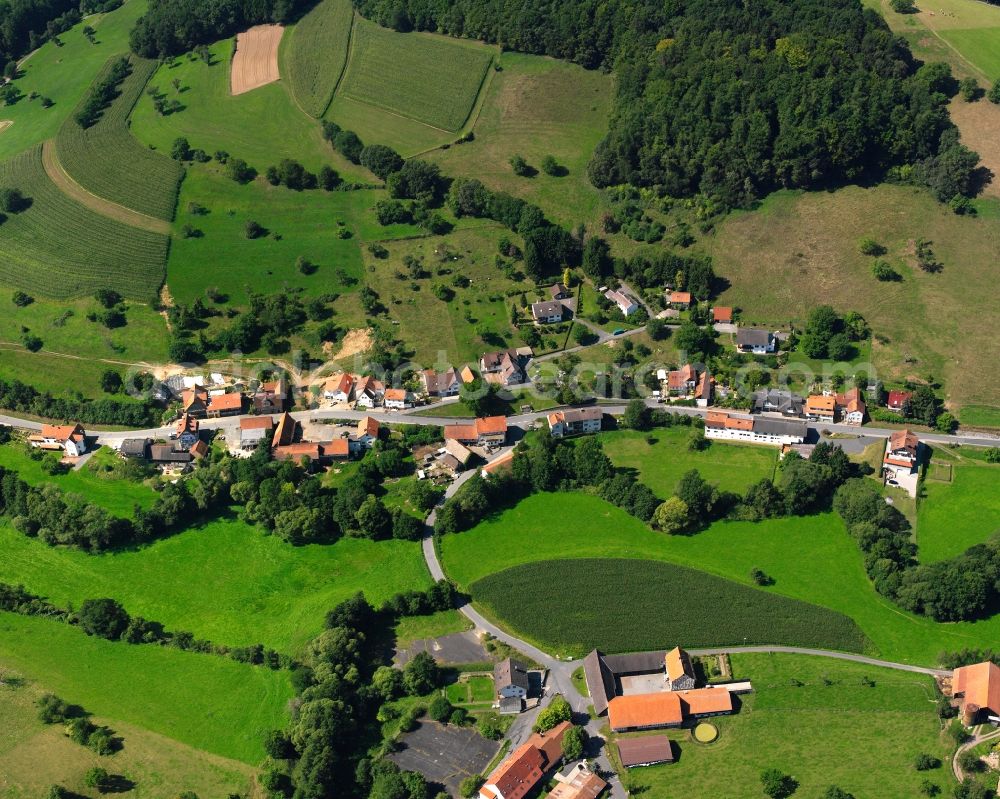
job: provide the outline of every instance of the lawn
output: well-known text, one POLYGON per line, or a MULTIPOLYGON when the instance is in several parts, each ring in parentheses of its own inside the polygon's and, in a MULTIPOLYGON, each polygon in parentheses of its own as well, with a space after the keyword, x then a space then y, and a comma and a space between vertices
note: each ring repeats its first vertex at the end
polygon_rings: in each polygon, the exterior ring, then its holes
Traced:
POLYGON ((679 426, 655 430, 650 434, 624 430, 605 434, 601 438, 606 453, 618 467, 625 467, 637 470, 639 479, 651 488, 656 495, 664 499, 672 495, 682 475, 692 469, 697 469, 703 477, 721 490, 742 493, 752 484, 773 476, 777 460, 777 449, 748 445, 713 444, 705 451, 693 452, 686 446, 692 434, 692 427, 679 426), (656 443, 647 443, 652 438, 656 443))
POLYGON ((7 217, 0 240, 0 282, 25 291, 59 299, 78 297, 101 288, 113 288, 130 299, 148 300, 155 295, 163 281, 168 239, 162 235, 137 229, 100 215, 62 193, 45 172, 39 145, 0 164, 0 186, 17 188, 32 201, 27 209, 7 217))
POLYGON ((494 694, 494 686, 492 678, 487 676, 472 676, 451 684, 447 688, 447 694, 449 701, 456 705, 486 704, 492 702, 494 694))
POLYGON ((109 758, 96 758, 91 751, 65 736, 61 724, 47 725, 38 720, 35 702, 46 690, 34 680, 19 685, 13 684, 0 689, 0 703, 3 707, 4 722, 0 737, 0 771, 4 776, 4 796, 8 799, 34 799, 45 794, 51 785, 59 784, 81 795, 87 795, 84 774, 94 763, 101 763, 111 772, 137 783, 142 796, 158 799, 173 799, 186 790, 205 796, 221 796, 248 791, 252 784, 252 769, 247 764, 204 752, 121 720, 100 716, 94 718, 95 723, 110 726, 123 741, 123 748, 109 758))
POLYGON ((732 282, 718 302, 739 307, 745 322, 788 323, 790 314, 801 323, 810 307, 826 302, 843 312, 854 310, 862 314, 875 332, 872 359, 878 378, 886 382, 931 374, 943 381, 949 408, 960 412, 967 404, 995 409, 1000 388, 1000 373, 990 367, 995 349, 990 329, 977 321, 992 313, 996 264, 1000 256, 1000 238, 992 221, 956 215, 925 191, 905 186, 884 185, 873 188, 848 187, 834 192, 801 193, 780 192, 770 196, 754 211, 733 214, 720 224, 716 235, 700 244, 714 256, 716 272, 732 282), (878 283, 871 274, 871 258, 860 255, 857 242, 868 235, 889 249, 886 257, 904 277, 899 283, 878 283), (913 239, 929 239, 936 257, 945 265, 939 274, 928 274, 915 267, 909 254, 913 239), (768 264, 766 279, 761 279, 760 263, 768 264), (964 377, 970 372, 981 376, 973 382, 964 377))
POLYGON ((284 726, 287 720, 286 704, 293 695, 288 673, 240 664, 227 658, 150 645, 130 645, 87 636, 81 630, 58 621, 0 613, 0 663, 101 717, 130 723, 214 754, 256 765, 263 757, 262 733, 284 726))
POLYGON ((522 564, 480 579, 468 586, 474 601, 486 610, 488 616, 501 620, 519 635, 559 657, 581 657, 596 647, 607 652, 629 652, 655 649, 673 641, 689 647, 752 644, 778 644, 861 652, 871 648, 855 623, 845 615, 821 607, 709 575, 701 571, 652 560, 596 559, 561 559, 522 564))
POLYGON ((347 61, 354 11, 350 0, 325 0, 315 6, 284 35, 281 52, 281 73, 287 80, 296 103, 308 114, 316 118, 321 117, 327 109, 343 73, 347 61))
POLYGON ((48 475, 42 470, 40 462, 34 461, 25 453, 25 446, 17 442, 0 446, 0 467, 16 472, 21 479, 30 484, 52 483, 68 493, 77 494, 121 517, 131 517, 137 504, 147 509, 152 505, 157 495, 153 490, 139 483, 102 476, 93 468, 119 459, 118 455, 107 449, 98 450, 83 468, 55 476, 48 475))
POLYGON ((933 664, 942 650, 990 646, 1000 637, 1000 615, 984 621, 946 624, 908 614, 874 592, 864 572, 860 552, 838 517, 832 514, 780 519, 758 524, 721 522, 693 536, 665 536, 605 502, 585 494, 536 494, 466 532, 444 537, 441 543, 442 562, 448 575, 464 588, 480 578, 518 564, 558 558, 633 558, 673 562, 750 585, 749 569, 761 568, 776 581, 770 591, 836 610, 854 619, 882 657, 905 662, 933 664))
POLYGON ((0 539, 5 556, 0 564, 0 582, 19 583, 60 605, 79 604, 83 599, 110 595, 120 601, 129 612, 164 623, 168 630, 188 630, 197 636, 228 645, 248 645, 256 642, 292 654, 322 630, 324 615, 334 605, 361 590, 376 606, 396 592, 426 587, 430 582, 418 543, 345 538, 332 545, 291 546, 237 520, 220 520, 190 529, 137 550, 93 556, 75 550, 53 549, 6 526, 0 527, 0 539))
POLYGON ((49 40, 29 57, 22 67, 23 76, 15 83, 25 96, 14 105, 0 109, 0 119, 13 121, 13 125, 0 132, 0 160, 8 157, 54 136, 62 123, 71 113, 109 57, 128 50, 128 35, 136 20, 147 8, 147 0, 128 0, 121 9, 105 14, 91 15, 68 31, 57 36, 61 46, 49 40), (91 44, 81 31, 88 25, 96 31, 95 43, 91 44), (55 103, 48 109, 41 107, 41 97, 47 97, 55 103), (33 91, 40 96, 34 100, 28 99, 33 91))
POLYGON ((428 159, 440 164, 444 172, 454 175, 475 176, 491 189, 509 192, 539 205, 549 217, 569 228, 583 221, 590 229, 597 229, 601 206, 601 195, 587 179, 586 168, 595 147, 606 132, 614 78, 597 70, 586 70, 579 66, 550 58, 506 52, 500 58, 501 71, 491 77, 474 127, 475 141, 428 154, 428 159), (539 172, 532 178, 517 177, 512 171, 508 160, 519 153, 539 172), (552 155, 566 171, 565 175, 554 177, 539 171, 544 155, 552 155))
POLYGON ((743 697, 743 706, 739 714, 710 720, 721 730, 717 743, 702 746, 691 741, 686 730, 667 731, 680 758, 675 764, 629 770, 628 777, 632 791, 654 797, 679 796, 724 796, 736 799, 756 799, 762 795, 759 774, 766 768, 778 768, 798 781, 795 799, 822 799, 828 786, 836 785, 860 798, 909 799, 920 794, 920 785, 925 778, 943 788, 943 795, 950 796, 954 779, 948 766, 922 773, 912 768, 915 756, 927 752, 947 763, 950 748, 942 735, 932 702, 934 691, 932 678, 805 656, 783 655, 742 655, 731 658, 735 677, 752 680, 755 692, 743 697), (861 684, 864 677, 874 682, 873 686, 861 684))
POLYGON ((457 132, 463 127, 471 112, 497 49, 476 42, 423 33, 399 33, 360 18, 355 23, 351 36, 349 62, 338 92, 347 98, 373 105, 444 131, 457 132))
POLYGON ((421 616, 410 616, 401 618, 397 623, 395 629, 397 648, 405 648, 416 640, 441 636, 465 631, 472 628, 472 622, 457 610, 448 610, 421 616))
MULTIPOLYGON (((107 368, 124 369, 125 365, 104 363, 94 360, 47 354, 43 351, 31 353, 19 345, 1 344, 0 349, 0 378, 10 381, 15 379, 58 397, 74 397, 79 393, 89 396, 99 396, 101 375, 107 368)), ((89 340, 97 345, 105 344, 110 348, 113 343, 108 336, 89 340)), ((121 401, 129 401, 128 395, 115 395, 121 401)), ((162 339, 152 341, 156 344, 162 344, 162 339)), ((107 357, 115 357, 113 352, 109 352, 107 357)), ((39 332, 44 339, 45 333, 39 332)))
MULTIPOLYGON (((933 562, 954 557, 970 547, 983 542, 995 533, 1000 532, 1000 466, 972 461, 960 456, 960 462, 951 463, 951 482, 929 479, 923 481, 923 494, 918 505, 917 538, 919 557, 922 562, 933 562)), ((932 462, 931 467, 939 464, 932 462)))

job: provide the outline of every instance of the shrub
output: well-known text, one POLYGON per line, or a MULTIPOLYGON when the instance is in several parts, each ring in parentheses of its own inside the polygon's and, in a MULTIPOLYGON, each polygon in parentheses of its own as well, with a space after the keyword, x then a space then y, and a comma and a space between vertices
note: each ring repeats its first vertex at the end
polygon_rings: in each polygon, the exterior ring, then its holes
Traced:
POLYGON ((188 140, 183 137, 179 137, 174 140, 171 149, 171 158, 178 161, 183 161, 190 160, 191 150, 188 140))
POLYGON ((38 717, 41 722, 48 724, 65 722, 71 713, 71 707, 66 701, 55 695, 50 693, 46 693, 37 700, 36 704, 38 708, 38 717))
POLYGON ((32 303, 35 299, 22 291, 18 290, 12 294, 12 301, 16 307, 24 307, 32 303))
POLYGON ((860 240, 859 245, 859 250, 863 255, 874 256, 879 256, 884 254, 887 252, 886 248, 871 237, 865 237, 860 240))
POLYGON ((763 790, 766 795, 772 799, 783 799, 792 795, 797 787, 796 781, 789 775, 785 774, 779 770, 774 768, 769 768, 761 772, 760 778, 763 790))
POLYGON ((987 99, 994 104, 1000 104, 1000 79, 999 79, 993 83, 993 84, 987 93, 987 99))
POLYGON ((8 187, 6 188, 0 188, 0 211, 16 214, 26 209, 30 204, 28 200, 19 189, 8 187))
POLYGON ((880 259, 874 262, 872 268, 873 275, 877 280, 885 282, 894 282, 902 280, 902 276, 890 266, 888 262, 880 259))
POLYGON ((88 634, 112 640, 118 640, 129 624, 130 616, 116 600, 109 598, 89 599, 83 601, 77 614, 77 618, 83 630, 88 634))
POLYGON ((977 101, 983 96, 984 92, 980 87, 977 80, 972 77, 965 77, 959 83, 959 93, 963 100, 967 102, 973 102, 977 101))
POLYGON ((246 184, 253 180, 256 176, 256 170, 248 164, 245 160, 238 158, 228 158, 225 162, 225 174, 232 180, 240 184, 246 184))
POLYGON ((541 162, 541 167, 543 172, 550 176, 561 176, 563 173, 563 169, 552 155, 545 155, 541 162))
POLYGON ((104 767, 91 767, 85 774, 84 781, 87 786, 97 789, 99 792, 103 792, 110 786, 111 780, 110 776, 104 767))
POLYGON ((244 234, 247 239, 256 239, 264 235, 266 231, 256 220, 247 220, 244 226, 244 234))
POLYGON ((890 4, 894 12, 901 14, 907 14, 916 13, 917 9, 913 1, 914 0, 890 0, 890 4))
POLYGON ((428 707, 428 715, 434 720, 440 722, 446 722, 454 708, 446 697, 442 695, 437 695, 430 703, 428 707))
POLYGON ((522 177, 529 177, 534 174, 534 170, 521 155, 514 155, 509 162, 515 174, 522 177))
POLYGON ((544 732, 553 728, 562 722, 571 720, 572 714, 572 708, 564 697, 557 695, 553 699, 548 706, 543 709, 537 716, 533 729, 536 732, 544 732))

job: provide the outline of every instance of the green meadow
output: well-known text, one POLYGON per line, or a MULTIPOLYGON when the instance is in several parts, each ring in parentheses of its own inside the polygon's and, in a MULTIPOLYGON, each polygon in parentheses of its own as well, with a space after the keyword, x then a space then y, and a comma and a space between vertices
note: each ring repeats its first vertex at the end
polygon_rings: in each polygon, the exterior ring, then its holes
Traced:
POLYGON ((99 716, 123 720, 205 751, 256 765, 264 756, 262 737, 265 731, 283 726, 286 721, 286 704, 293 695, 288 673, 238 663, 226 658, 152 645, 131 645, 87 636, 81 630, 61 622, 0 612, 0 663, 99 716))
POLYGON ((0 566, 0 581, 19 584, 59 605, 78 605, 83 599, 106 596, 117 598, 129 612, 163 623, 169 631, 185 630, 217 643, 237 646, 258 643, 292 654, 322 630, 325 612, 344 599, 362 590, 376 606, 398 591, 424 588, 430 581, 418 543, 345 538, 333 544, 295 547, 234 519, 195 525, 181 533, 162 539, 143 548, 94 556, 75 550, 50 548, 36 539, 27 538, 8 526, 0 526, 0 546, 5 554, 0 566))
POLYGON ((838 611, 853 619, 875 646, 879 656, 903 662, 933 664, 942 650, 989 646, 1000 636, 1000 616, 977 622, 940 624, 905 612, 875 592, 863 570, 861 554, 839 518, 832 513, 778 519, 759 524, 744 522, 718 522, 703 532, 688 536, 665 536, 602 500, 585 494, 535 494, 466 532, 445 536, 440 544, 442 562, 448 575, 464 588, 483 577, 522 563, 564 558, 626 558, 668 561, 750 585, 749 570, 761 567, 775 582, 768 590, 838 611))

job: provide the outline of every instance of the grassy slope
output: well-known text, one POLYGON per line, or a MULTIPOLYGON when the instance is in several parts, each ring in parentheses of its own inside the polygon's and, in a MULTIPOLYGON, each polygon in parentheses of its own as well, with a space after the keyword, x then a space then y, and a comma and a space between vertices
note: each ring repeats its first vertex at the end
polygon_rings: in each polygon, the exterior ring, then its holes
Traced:
POLYGON ((285 704, 293 694, 287 673, 239 664, 229 659, 154 646, 124 644, 86 636, 82 631, 60 622, 0 613, 0 664, 13 669, 100 716, 137 725, 212 753, 254 764, 263 757, 262 733, 285 724, 285 704))
POLYGON ((680 477, 690 469, 697 469, 721 490, 742 492, 756 481, 773 475, 778 453, 774 448, 749 446, 713 445, 703 452, 690 452, 686 445, 692 431, 688 426, 656 430, 652 436, 656 441, 655 445, 647 443, 647 435, 633 431, 623 431, 602 435, 605 450, 616 466, 637 469, 640 479, 660 497, 665 498, 673 494, 680 477))
POLYGON ((281 74, 287 80, 294 99, 305 112, 317 118, 323 116, 346 65, 354 12, 350 0, 326 0, 313 7, 283 38, 281 53, 281 74))
MULTIPOLYGON (((0 378, 8 380, 16 379, 33 386, 40 391, 47 391, 58 397, 75 397, 78 392, 88 396, 100 396, 100 376, 107 368, 126 369, 122 364, 110 364, 88 359, 68 358, 47 354, 43 352, 31 353, 19 345, 13 346, 0 346, 0 378)), ((127 395, 115 395, 118 400, 130 401, 127 395)), ((100 345, 104 341, 91 339, 95 344, 100 345)), ((108 353, 108 357, 117 357, 112 353, 108 353)))
POLYGON ((422 588, 430 582, 417 543, 391 541, 374 543, 363 539, 344 539, 334 544, 294 547, 235 520, 212 522, 159 541, 143 549, 99 556, 50 548, 7 527, 0 527, 0 537, 5 555, 0 568, 0 581, 19 583, 61 605, 96 596, 115 596, 130 612, 162 622, 169 630, 190 630, 200 637, 233 646, 258 642, 291 654, 321 630, 325 611, 361 589, 375 605, 401 590, 422 588))
POLYGON ((30 484, 53 483, 66 492, 78 494, 116 515, 130 517, 136 504, 149 508, 156 498, 155 492, 144 485, 123 480, 103 478, 90 469, 91 465, 119 459, 117 455, 108 450, 100 449, 82 469, 71 471, 63 475, 51 476, 43 472, 40 463, 32 460, 26 455, 20 444, 0 445, 0 466, 15 471, 21 479, 30 484))
POLYGON ((920 561, 932 562, 952 557, 985 540, 992 534, 1000 531, 1000 466, 956 458, 952 462, 952 479, 950 483, 926 478, 923 483, 924 494, 919 502, 917 537, 920 561))
POLYGON ((46 691, 34 681, 0 689, 0 703, 3 707, 4 723, 0 738, 0 771, 4 776, 4 796, 8 799, 33 799, 44 794, 52 784, 60 784, 73 791, 86 796, 85 773, 96 762, 138 784, 141 795, 150 799, 173 799, 187 789, 203 796, 222 796, 248 790, 251 786, 251 768, 244 763, 210 754, 120 720, 102 716, 94 718, 95 723, 109 725, 123 741, 123 748, 111 757, 98 758, 88 749, 73 742, 65 736, 61 725, 47 725, 38 720, 35 702, 46 691))
POLYGON ((932 703, 933 685, 931 678, 802 656, 741 655, 731 658, 735 676, 752 680, 756 692, 746 697, 739 715, 711 719, 721 732, 718 742, 709 746, 692 743, 686 731, 668 731, 681 755, 676 764, 630 770, 632 785, 649 796, 726 796, 735 799, 756 799, 762 795, 758 776, 764 768, 777 767, 800 782, 795 799, 821 799, 828 785, 837 785, 858 797, 905 799, 918 795, 922 779, 928 778, 950 794, 954 780, 947 766, 932 772, 917 772, 912 764, 917 754, 928 753, 946 761, 950 750, 941 735, 932 703), (861 685, 863 676, 875 681, 875 687, 861 685))
POLYGON ((540 205, 550 217, 569 227, 585 221, 590 229, 596 229, 600 210, 600 194, 587 180, 586 167, 594 148, 606 131, 613 82, 610 76, 552 59, 505 52, 499 60, 504 70, 492 76, 474 132, 476 139, 472 142, 428 154, 427 158, 440 164, 445 173, 477 177, 492 189, 505 191, 540 205), (520 178, 513 174, 508 161, 515 154, 522 154, 537 170, 544 155, 552 154, 569 172, 564 177, 551 177, 541 172, 532 179, 520 178))
POLYGON ((441 546, 444 570, 464 588, 480 577, 520 563, 563 557, 607 557, 656 559, 679 563, 748 584, 750 568, 759 567, 775 579, 774 587, 767 589, 842 612, 855 620, 884 657, 907 662, 932 663, 941 650, 990 645, 1000 634, 1000 616, 977 623, 941 624, 905 613, 875 593, 863 571, 860 553, 834 514, 782 519, 762 524, 742 523, 718 523, 698 535, 669 537, 653 531, 635 519, 599 499, 579 494, 546 494, 533 496, 466 533, 444 537, 441 546))
POLYGON ((63 120, 67 118, 110 56, 128 50, 128 34, 135 21, 146 10, 146 0, 128 0, 122 8, 108 14, 90 16, 70 30, 60 35, 61 47, 50 41, 30 56, 21 69, 25 75, 16 82, 25 97, 15 105, 0 109, 0 119, 11 120, 15 123, 0 134, 0 159, 10 156, 55 135, 63 120), (28 100, 31 91, 55 101, 49 110, 42 107, 39 99, 28 100), (96 30, 96 44, 90 44, 81 32, 87 24, 96 30))
POLYGON ((759 210, 730 216, 704 245, 715 257, 717 271, 733 283, 719 301, 742 308, 745 322, 787 322, 790 314, 802 320, 810 306, 828 302, 843 311, 861 311, 876 333, 889 341, 874 347, 873 360, 880 380, 933 375, 944 380, 950 408, 958 408, 969 403, 996 407, 1000 386, 1000 374, 986 366, 995 349, 991 329, 978 321, 990 315, 995 293, 995 265, 1000 257, 1000 231, 990 220, 959 217, 922 190, 886 185, 871 189, 851 187, 831 193, 777 193, 763 202, 759 210), (905 277, 899 284, 877 283, 870 273, 872 259, 858 254, 857 240, 869 234, 889 249, 888 258, 905 277), (945 270, 931 276, 907 264, 905 253, 910 239, 928 238, 945 270))

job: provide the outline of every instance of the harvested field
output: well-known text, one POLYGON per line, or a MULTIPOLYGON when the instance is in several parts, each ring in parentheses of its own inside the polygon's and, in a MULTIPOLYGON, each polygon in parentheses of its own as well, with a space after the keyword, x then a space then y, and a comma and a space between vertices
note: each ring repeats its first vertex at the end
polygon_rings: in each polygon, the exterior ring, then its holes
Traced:
POLYGON ((251 28, 236 37, 236 51, 233 57, 230 72, 230 88, 233 95, 245 93, 264 85, 275 82, 279 79, 278 51, 284 27, 277 25, 259 25, 251 28))
POLYGON ((984 100, 972 104, 956 99, 951 103, 950 112, 952 119, 960 130, 962 142, 980 155, 982 164, 994 174, 993 180, 984 187, 983 195, 1000 198, 1000 106, 984 100))

